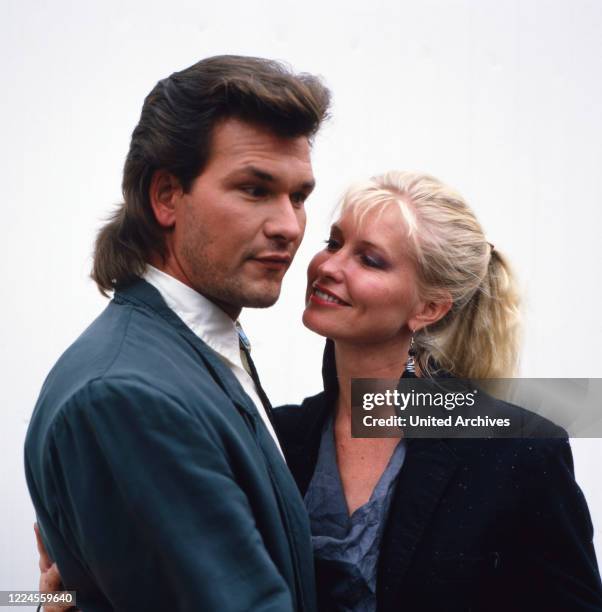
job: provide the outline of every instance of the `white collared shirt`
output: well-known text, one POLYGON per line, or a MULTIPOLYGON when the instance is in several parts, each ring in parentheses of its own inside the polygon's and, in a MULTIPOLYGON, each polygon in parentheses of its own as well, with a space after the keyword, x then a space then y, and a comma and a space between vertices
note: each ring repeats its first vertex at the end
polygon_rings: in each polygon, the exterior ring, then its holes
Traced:
POLYGON ((241 359, 239 337, 233 320, 219 307, 201 294, 170 275, 148 264, 143 279, 157 289, 169 308, 204 342, 212 349, 229 368, 238 380, 246 394, 252 399, 262 419, 280 451, 282 452, 274 430, 256 390, 254 381, 245 369, 241 359))

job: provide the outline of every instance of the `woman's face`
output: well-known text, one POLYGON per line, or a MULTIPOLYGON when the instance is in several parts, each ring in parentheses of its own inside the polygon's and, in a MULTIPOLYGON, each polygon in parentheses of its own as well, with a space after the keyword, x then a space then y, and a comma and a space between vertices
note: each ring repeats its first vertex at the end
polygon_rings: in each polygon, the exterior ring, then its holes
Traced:
POLYGON ((390 205, 385 208, 369 211, 358 224, 352 211, 347 211, 332 227, 326 248, 315 255, 308 268, 308 283, 303 323, 318 334, 337 340, 354 343, 377 344, 407 338, 408 324, 414 329, 413 318, 422 307, 418 296, 415 267, 408 255, 408 241, 401 214, 396 205, 390 205))

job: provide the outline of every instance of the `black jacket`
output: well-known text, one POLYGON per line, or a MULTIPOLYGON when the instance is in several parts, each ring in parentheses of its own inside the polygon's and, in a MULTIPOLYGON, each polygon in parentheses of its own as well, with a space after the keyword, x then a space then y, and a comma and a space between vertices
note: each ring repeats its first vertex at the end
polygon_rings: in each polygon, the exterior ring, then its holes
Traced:
MULTIPOLYGON (((541 439, 412 439, 407 441, 407 452, 392 502, 382 541, 377 578, 378 612, 464 611, 503 612, 531 611, 564 612, 602 610, 602 589, 592 542, 593 529, 585 499, 574 478, 572 455, 567 438, 541 439)), ((332 380, 332 372, 325 368, 326 391, 303 402, 302 406, 286 406, 276 410, 276 422, 288 463, 302 494, 306 491, 316 464, 322 427, 336 400, 336 386, 332 380)), ((320 571, 317 567, 318 594, 321 610, 334 610, 320 587, 320 571)), ((532 415, 534 431, 551 424, 536 415, 532 415)), ((506 404, 509 414, 520 409, 506 404)))

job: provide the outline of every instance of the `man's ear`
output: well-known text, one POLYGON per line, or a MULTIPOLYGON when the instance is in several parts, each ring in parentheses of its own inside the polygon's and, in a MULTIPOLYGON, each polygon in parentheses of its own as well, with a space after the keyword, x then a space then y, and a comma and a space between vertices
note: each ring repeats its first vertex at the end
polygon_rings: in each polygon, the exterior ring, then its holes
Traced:
POLYGON ((453 302, 450 294, 447 292, 436 301, 421 302, 416 313, 408 320, 407 324, 410 329, 416 331, 435 323, 444 317, 451 308, 453 302))
POLYGON ((169 228, 175 226, 176 214, 176 205, 183 193, 180 181, 172 174, 165 170, 156 170, 153 174, 149 189, 149 195, 150 203, 157 221, 159 225, 165 228, 169 228))

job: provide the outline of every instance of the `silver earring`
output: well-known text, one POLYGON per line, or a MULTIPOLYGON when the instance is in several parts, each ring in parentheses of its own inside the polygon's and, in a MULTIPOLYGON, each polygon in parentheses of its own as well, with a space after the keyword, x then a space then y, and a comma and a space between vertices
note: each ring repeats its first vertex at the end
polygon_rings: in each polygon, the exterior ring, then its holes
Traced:
POLYGON ((404 373, 405 374, 415 375, 415 359, 417 352, 415 346, 414 335, 414 331, 412 333, 409 350, 408 351, 408 357, 405 368, 404 373))

